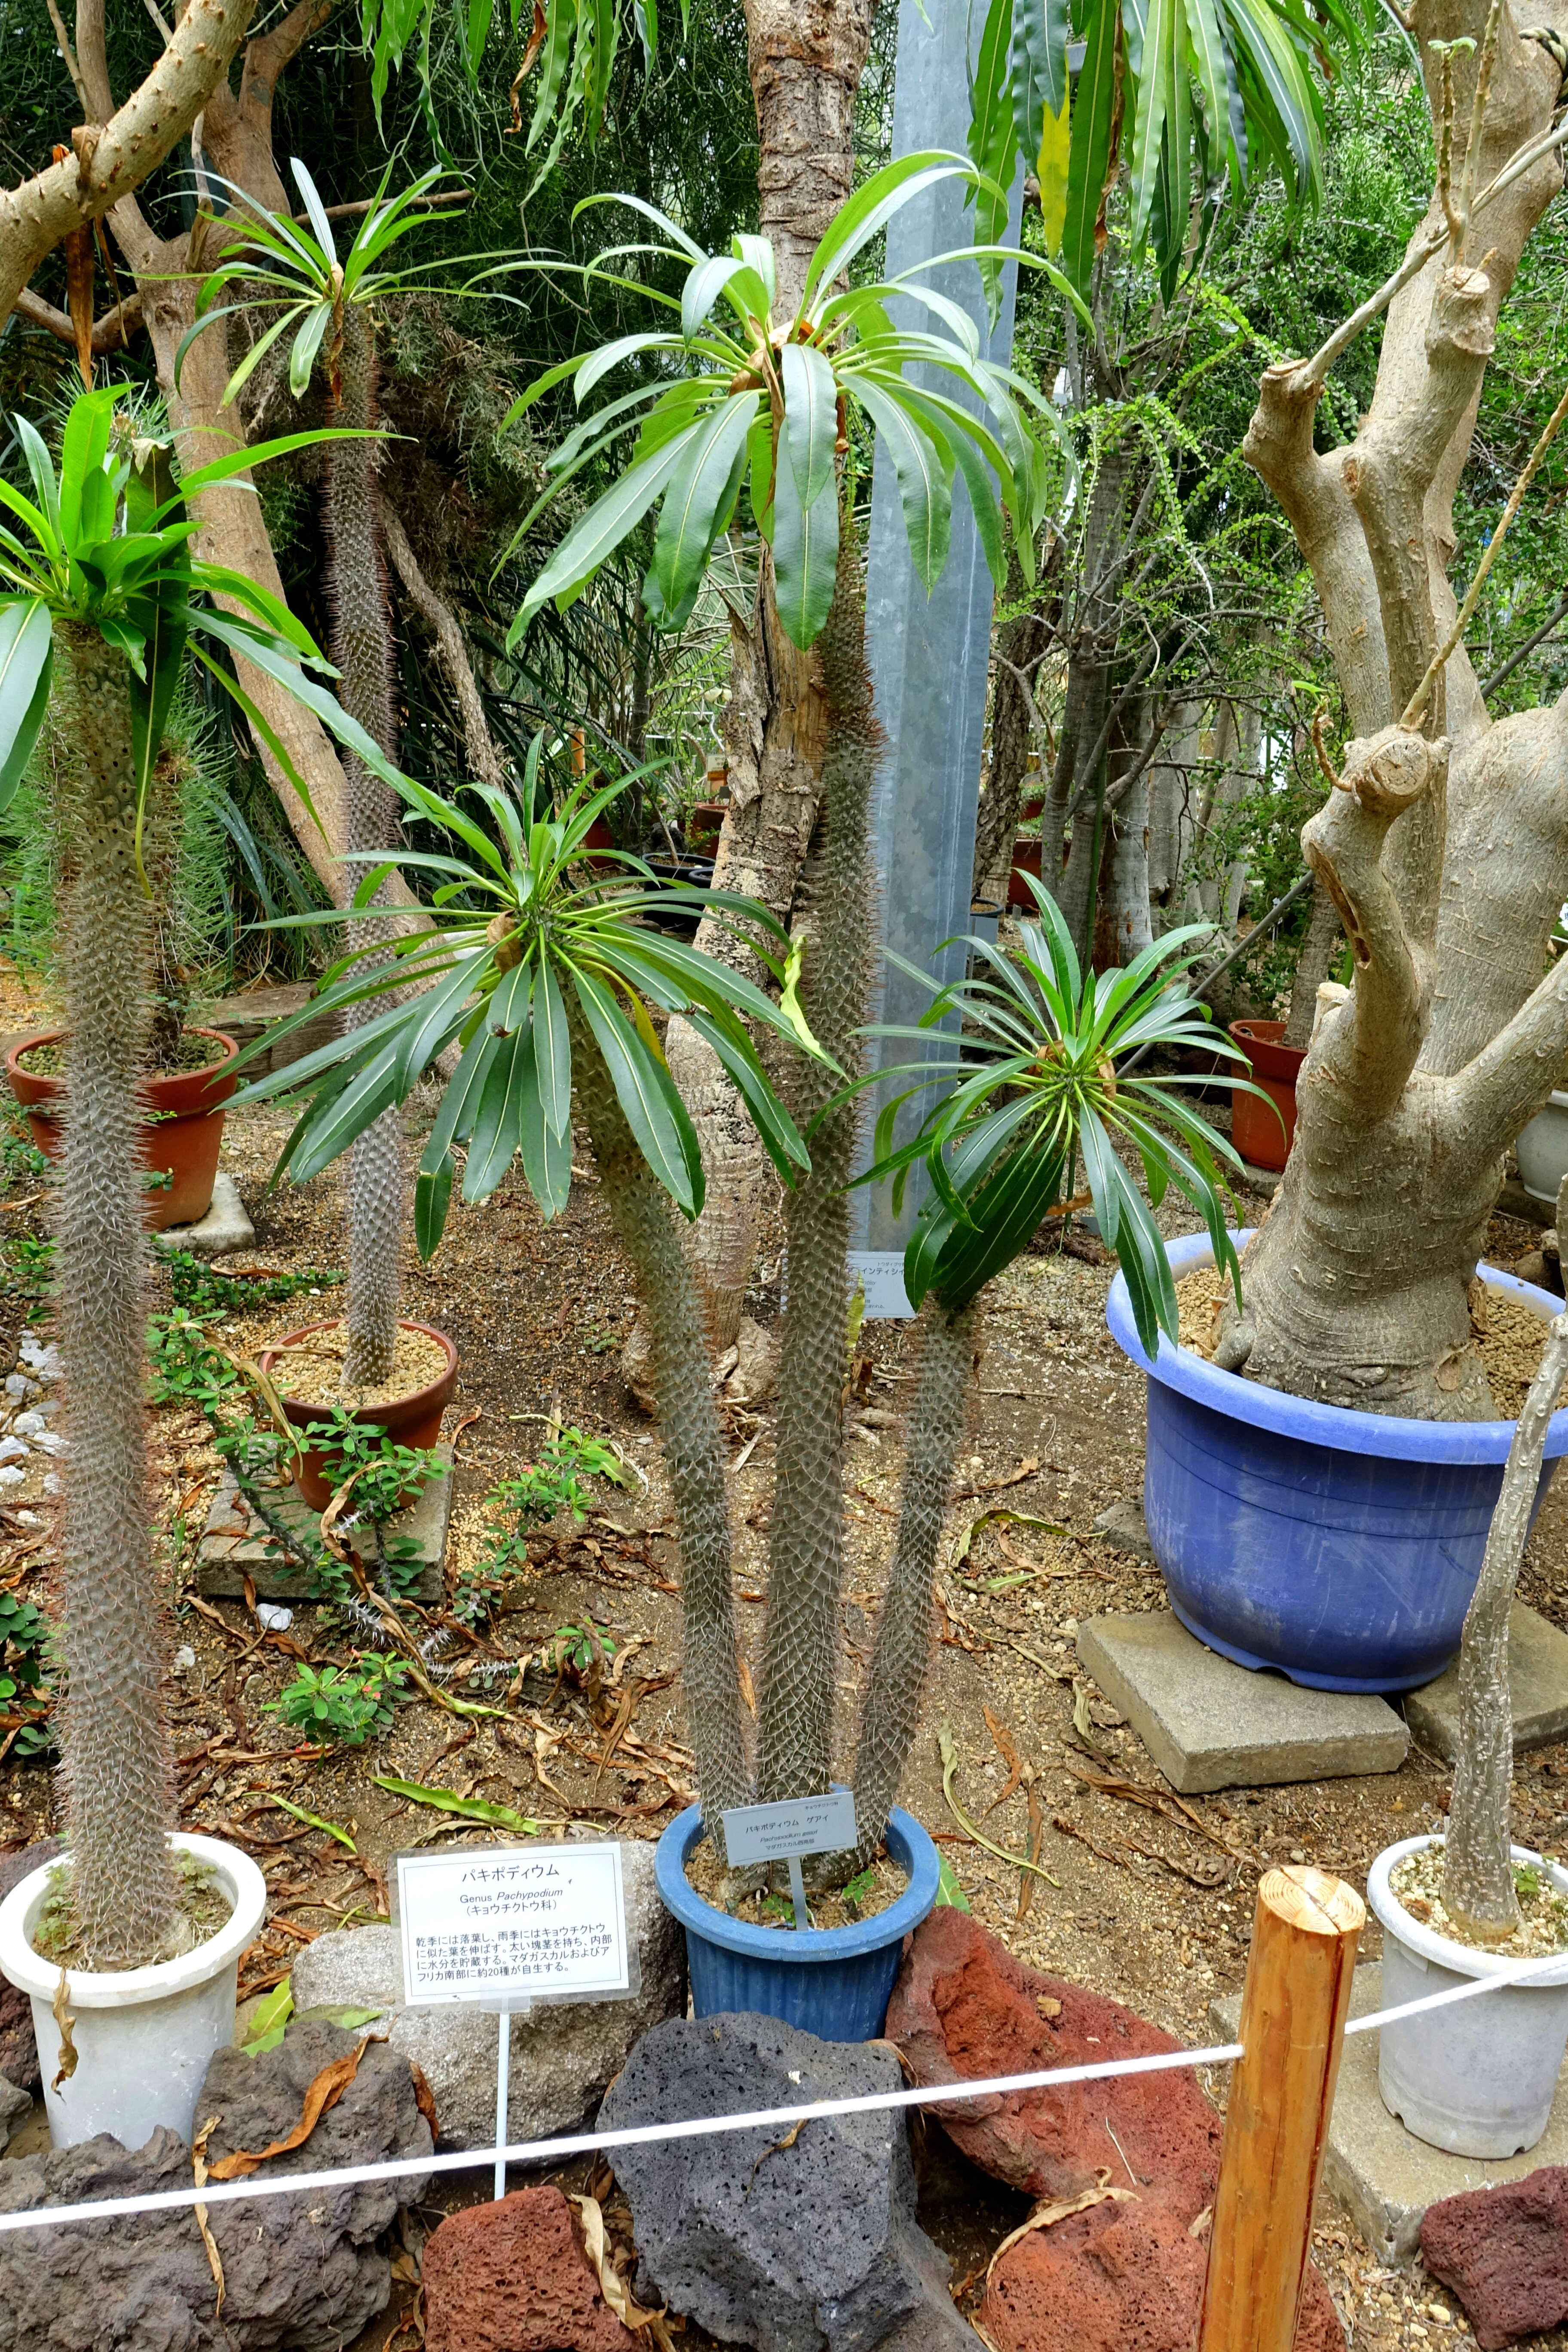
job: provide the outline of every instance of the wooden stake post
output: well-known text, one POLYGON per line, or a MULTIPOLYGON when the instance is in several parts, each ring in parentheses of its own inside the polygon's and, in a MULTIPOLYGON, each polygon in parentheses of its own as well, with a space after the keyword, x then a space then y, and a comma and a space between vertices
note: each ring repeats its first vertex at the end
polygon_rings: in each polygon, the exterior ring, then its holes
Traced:
POLYGON ((1291 2352, 1309 2259, 1312 2213, 1332 2103, 1364 1905, 1353 1889, 1331 1874, 1307 1867, 1270 1870, 1260 1882, 1238 2036, 1245 2053, 1234 2068, 1196 2352, 1291 2352))

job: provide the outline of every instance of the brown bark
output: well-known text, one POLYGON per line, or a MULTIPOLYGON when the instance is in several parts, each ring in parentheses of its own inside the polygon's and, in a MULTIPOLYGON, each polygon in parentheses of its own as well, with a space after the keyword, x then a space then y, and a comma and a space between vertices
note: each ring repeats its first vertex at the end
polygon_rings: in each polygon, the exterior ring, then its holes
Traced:
POLYGON ((745 0, 749 71, 757 114, 760 143, 759 184, 761 232, 773 242, 778 282, 776 314, 787 315, 797 304, 810 255, 853 185, 853 110, 869 45, 874 0, 745 0))
MULTIPOLYGON (((1028 608, 1005 623, 998 633, 992 711, 990 760, 980 799, 972 882, 974 898, 1005 905, 1023 789, 1033 737, 1034 693, 1040 681, 1040 665, 1052 634, 1042 614, 1028 608)), ((1014 554, 1010 559, 1006 594, 1015 602, 1024 594, 1024 578, 1014 554)))
POLYGON ((132 193, 175 148, 222 83, 249 22, 254 0, 190 0, 170 42, 146 79, 121 108, 114 105, 103 60, 101 0, 85 0, 78 22, 78 58, 86 94, 98 120, 73 131, 73 152, 0 197, 0 320, 7 315, 31 275, 65 236, 132 199, 132 193))
MULTIPOLYGON (((1268 1384, 1363 1409, 1448 1420, 1489 1415, 1493 1405, 1471 1328, 1469 1288, 1508 1143, 1553 1086, 1568 1044, 1568 973, 1541 975, 1568 864, 1568 706, 1490 723, 1463 649, 1448 657, 1420 732, 1399 719, 1454 620, 1452 497, 1468 454, 1497 318, 1529 236, 1563 182, 1561 163, 1543 157, 1478 214, 1460 249, 1434 249, 1390 304, 1373 405, 1352 446, 1320 456, 1311 442, 1323 365, 1285 362, 1267 373, 1246 452, 1287 511, 1315 576, 1356 740, 1342 755, 1343 777, 1302 834, 1307 856, 1343 924, 1356 966, 1353 990, 1320 1024, 1300 1081, 1297 1143, 1272 1214, 1247 1255, 1243 1314, 1227 1318, 1219 1360, 1268 1384)), ((1548 130, 1558 71, 1541 44, 1521 39, 1503 11, 1475 183, 1483 191, 1509 160, 1548 130)), ((1417 9, 1419 41, 1483 34, 1483 0, 1445 0, 1417 9)), ((1457 120, 1468 121, 1476 59, 1459 57, 1457 120)), ((1412 257, 1443 220, 1435 200, 1412 257)))

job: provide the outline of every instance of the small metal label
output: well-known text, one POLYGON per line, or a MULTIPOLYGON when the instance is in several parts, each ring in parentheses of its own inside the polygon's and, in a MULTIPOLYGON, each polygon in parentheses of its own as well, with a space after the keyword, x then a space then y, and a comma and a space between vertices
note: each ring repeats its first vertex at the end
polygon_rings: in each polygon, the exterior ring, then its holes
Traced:
POLYGON ((837 1789, 819 1796, 731 1809, 722 1814, 728 1860, 731 1867, 832 1851, 853 1849, 858 1842, 853 1792, 837 1789))

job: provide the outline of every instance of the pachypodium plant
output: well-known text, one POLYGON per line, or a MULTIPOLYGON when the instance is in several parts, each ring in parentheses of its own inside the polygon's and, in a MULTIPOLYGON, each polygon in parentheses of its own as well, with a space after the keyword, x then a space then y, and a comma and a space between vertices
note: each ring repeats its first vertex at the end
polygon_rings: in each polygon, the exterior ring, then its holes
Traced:
MULTIPOLYGON (((397 751, 393 688, 395 660, 377 485, 379 454, 375 304, 413 284, 416 273, 376 267, 404 236, 428 224, 417 205, 443 174, 428 172, 394 198, 382 190, 341 259, 323 203, 305 165, 296 157, 290 165, 307 212, 304 224, 256 210, 237 189, 229 190, 246 205, 243 225, 202 287, 195 321, 181 345, 175 373, 193 339, 237 310, 276 312, 231 377, 224 399, 227 406, 273 345, 289 336, 289 382, 298 398, 319 368, 325 381, 331 421, 361 436, 327 451, 324 516, 332 657, 341 676, 341 701, 390 759, 397 751), (237 287, 243 299, 225 307, 220 298, 237 287)), ((358 1137, 349 1162, 349 1273, 342 1386, 353 1390, 384 1381, 391 1372, 398 1331, 405 1188, 401 1122, 393 1108, 358 1137)), ((346 851, 360 871, 396 845, 401 803, 381 773, 351 753, 346 758, 346 851)), ((357 927, 360 944, 374 944, 389 935, 392 921, 367 915, 357 927)), ((351 1004, 343 1014, 351 1024, 362 1017, 363 1008, 351 1004)))
MULTIPOLYGON (((814 1123, 810 1171, 787 1193, 784 1211, 790 1280, 779 1370, 781 1402, 756 1782, 767 1801, 816 1793, 829 1784, 844 1546, 845 1339, 850 1298, 848 1184, 855 1169, 858 1117, 832 1075, 858 1071, 874 957, 875 904, 868 851, 869 808, 880 744, 866 658, 863 587, 847 462, 856 442, 879 438, 894 464, 911 562, 929 593, 948 562, 955 481, 961 478, 994 579, 1005 579, 1005 515, 1026 569, 1051 488, 1070 465, 1052 405, 1021 377, 984 358, 969 313, 912 272, 887 282, 846 286, 850 267, 903 206, 946 180, 989 185, 964 158, 933 151, 904 158, 874 174, 837 214, 812 254, 797 302, 776 309, 774 254, 765 238, 737 235, 727 254, 707 254, 660 213, 626 198, 665 235, 658 257, 688 266, 671 323, 563 362, 528 388, 520 409, 568 381, 580 404, 620 366, 648 364, 643 383, 605 403, 554 453, 550 498, 635 432, 630 466, 564 536, 532 583, 510 635, 514 645, 547 601, 568 602, 652 509, 658 509, 644 601, 659 627, 679 628, 693 609, 714 543, 745 499, 769 554, 779 623, 795 646, 817 648, 827 720, 822 759, 822 856, 799 999, 826 1060, 794 1064, 786 1088, 797 1124, 814 1123)), ((750 1228, 745 1202, 728 1204, 749 1266, 750 1228)), ((655 1344, 655 1389, 669 1393, 655 1344)), ((726 1779, 744 1774, 737 1748, 726 1779)), ((614 255, 588 269, 610 275, 614 255)))
POLYGON ((1169 934, 1126 967, 1097 974, 1082 970, 1061 910, 1031 877, 1038 917, 1022 923, 1016 950, 968 939, 975 975, 943 986, 907 966, 933 993, 920 1028, 880 1025, 872 1034, 946 1048, 942 1057, 881 1075, 912 1081, 879 1116, 876 1161, 861 1182, 892 1179, 897 1201, 913 1167, 924 1168, 931 1188, 914 1223, 903 1262, 906 1294, 921 1314, 920 1376, 910 1414, 897 1536, 856 1755, 854 1787, 864 1854, 881 1834, 910 1750, 927 1664, 939 1537, 966 1414, 984 1286, 1023 1251, 1052 1210, 1061 1211, 1080 1167, 1102 1238, 1120 1261, 1142 1345, 1152 1353, 1163 1331, 1178 1339, 1177 1301, 1167 1252, 1153 1214, 1173 1183, 1205 1220, 1218 1265, 1241 1295, 1238 1260, 1226 1223, 1222 1167, 1241 1168, 1234 1149, 1182 1097, 1201 1080, 1143 1069, 1141 1057, 1153 1048, 1242 1057, 1190 992, 1184 979, 1210 935, 1205 925, 1169 934), (893 1149, 894 1120, 905 1106, 934 1086, 940 1095, 911 1139, 893 1149), (1117 1147, 1137 1153, 1147 1199, 1117 1147), (1136 1055, 1140 1068, 1118 1074, 1136 1055))
POLYGON ((816 1049, 795 1007, 788 938, 751 902, 718 893, 661 888, 639 861, 616 852, 604 874, 581 863, 590 825, 632 779, 593 789, 585 779, 552 808, 539 737, 525 761, 521 805, 498 788, 475 783, 467 807, 405 781, 406 803, 452 844, 450 853, 405 853, 399 862, 437 879, 432 929, 393 941, 384 970, 362 949, 329 973, 312 1012, 362 1000, 370 1014, 363 1025, 250 1087, 237 1101, 312 1089, 282 1164, 300 1181, 327 1165, 457 1045, 461 1055, 440 1100, 416 1186, 415 1224, 422 1255, 439 1245, 462 1152, 462 1198, 488 1199, 517 1160, 547 1221, 565 1208, 571 1190, 573 1105, 584 1121, 609 1208, 658 1333, 662 1428, 683 1549, 682 1584, 690 1723, 703 1790, 721 1809, 750 1795, 742 1730, 724 1443, 711 1388, 700 1314, 671 1208, 690 1219, 701 1210, 705 1179, 689 1118, 668 1076, 649 1008, 683 1015, 707 1038, 733 1080, 785 1185, 796 1184, 810 1163, 795 1126, 770 1085, 745 1024, 759 1022, 811 1055, 816 1049), (639 919, 676 903, 775 934, 780 1003, 746 978, 639 919))
POLYGON ((169 1746, 161 1699, 163 1631, 153 1575, 143 1403, 144 1279, 140 1087, 149 1061, 154 913, 141 852, 159 743, 186 649, 222 682, 275 751, 279 748, 219 657, 230 652, 280 680, 359 755, 382 763, 382 754, 307 670, 330 670, 306 631, 279 603, 246 578, 190 558, 189 496, 320 436, 300 435, 218 459, 176 481, 166 445, 118 433, 114 389, 80 396, 65 423, 58 473, 42 437, 25 417, 13 420, 35 494, 0 486, 0 804, 15 792, 56 692, 73 754, 57 821, 72 845, 61 929, 68 1110, 55 1207, 59 1339, 73 1427, 62 1535, 66 1695, 62 1743, 75 1921, 92 1966, 133 1967, 158 1958, 172 1927, 176 1888, 166 1840, 175 1823, 169 1746), (242 607, 238 614, 216 607, 219 594, 242 607))

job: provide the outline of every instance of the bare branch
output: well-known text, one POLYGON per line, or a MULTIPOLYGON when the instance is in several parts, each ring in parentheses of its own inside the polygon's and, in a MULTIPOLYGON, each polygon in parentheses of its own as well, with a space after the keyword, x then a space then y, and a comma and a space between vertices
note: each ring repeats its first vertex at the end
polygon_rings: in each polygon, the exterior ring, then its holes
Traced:
POLYGON ((45 0, 60 52, 85 112, 92 110, 79 63, 56 0, 45 0))
POLYGON ((226 73, 247 25, 255 0, 190 0, 172 41, 136 91, 105 122, 86 126, 70 158, 51 164, 18 187, 0 193, 0 318, 8 314, 34 270, 66 234, 101 216, 128 196, 188 133, 191 124, 226 73))
POLYGON ((505 775, 491 734, 458 623, 447 603, 429 586, 414 554, 398 515, 383 490, 379 503, 385 547, 410 598, 433 632, 457 696, 469 762, 474 775, 486 783, 500 788, 505 775))
MULTIPOLYGON (((140 293, 133 293, 93 322, 91 349, 94 357, 103 356, 129 343, 132 333, 142 325, 142 300, 140 293)), ((15 307, 17 315, 74 348, 76 332, 68 315, 27 289, 17 296, 15 307)))

